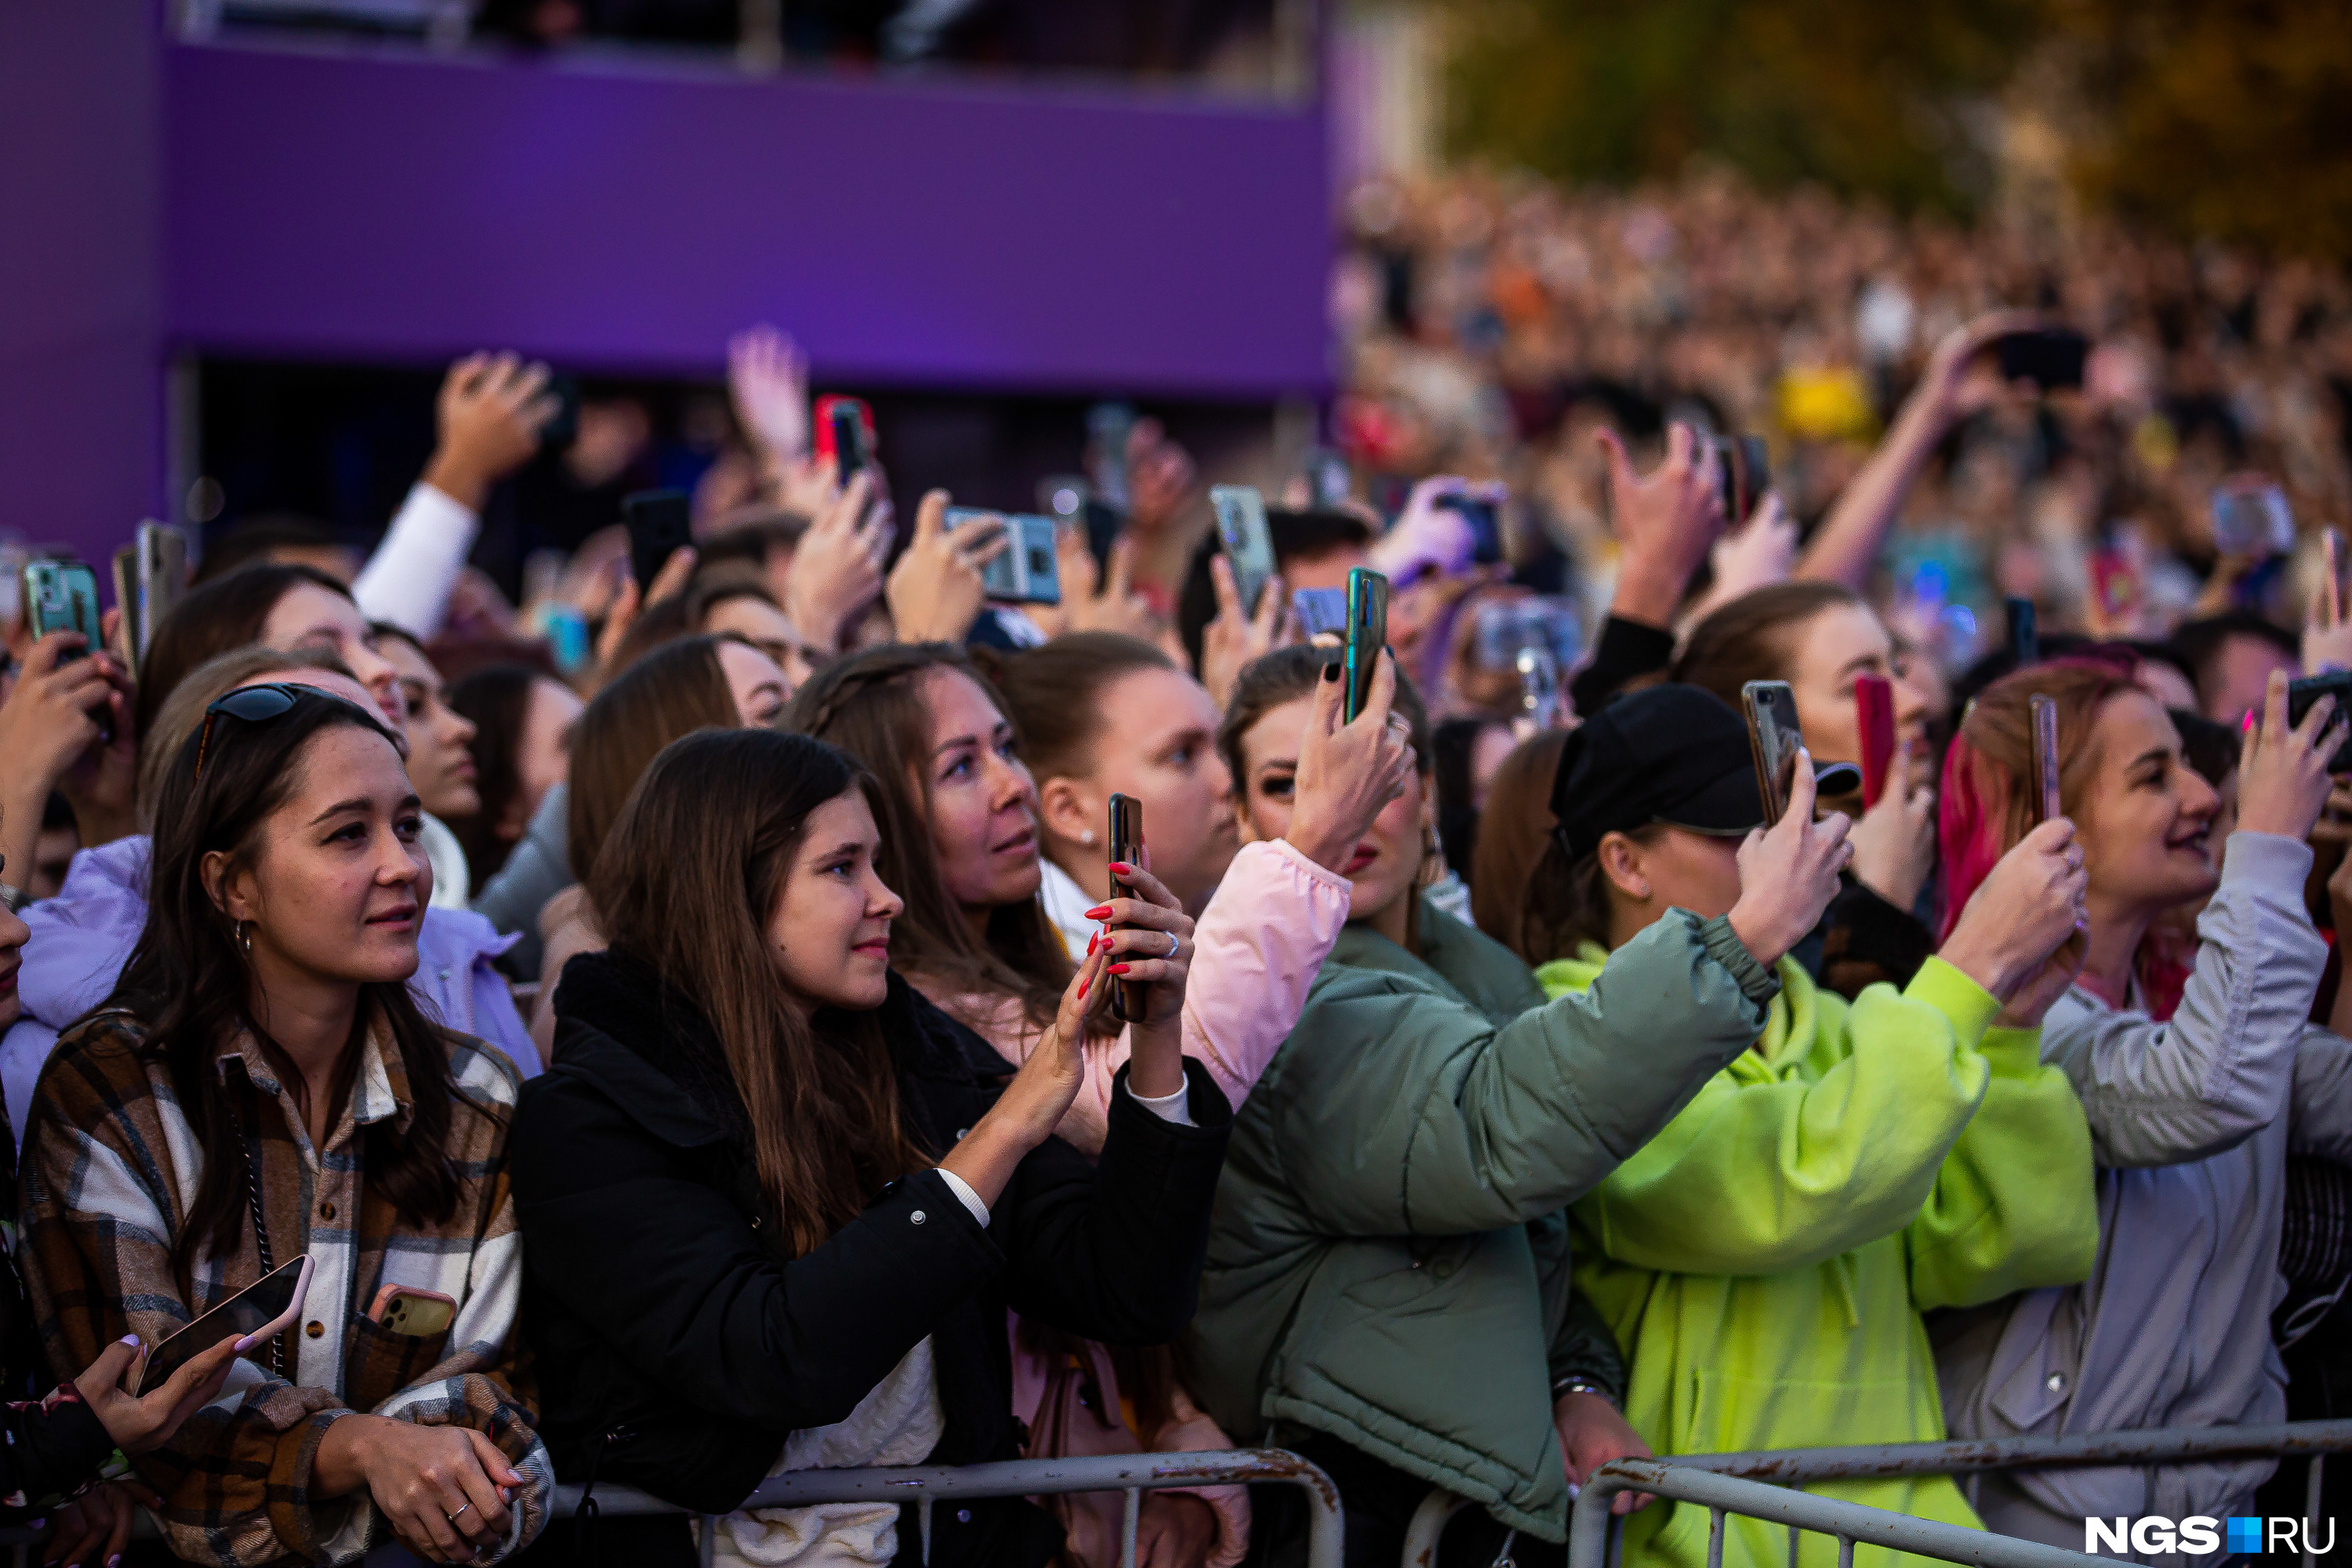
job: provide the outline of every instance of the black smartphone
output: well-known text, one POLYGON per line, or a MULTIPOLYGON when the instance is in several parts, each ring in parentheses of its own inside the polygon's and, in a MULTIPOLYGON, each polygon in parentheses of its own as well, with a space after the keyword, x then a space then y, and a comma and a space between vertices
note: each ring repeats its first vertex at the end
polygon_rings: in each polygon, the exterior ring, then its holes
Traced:
POLYGON ((1039 514, 999 513, 978 508, 947 508, 942 516, 942 529, 950 531, 982 520, 1002 519, 1010 543, 982 567, 982 581, 988 598, 1003 602, 1058 605, 1063 595, 1058 577, 1057 525, 1054 519, 1039 514))
POLYGON ((622 510, 630 542, 631 570, 642 592, 649 594, 656 577, 676 550, 692 544, 689 497, 682 490, 658 489, 636 492, 623 499, 622 510))
POLYGON ((1727 526, 1735 529, 1744 526, 1772 482, 1768 447, 1761 436, 1747 434, 1714 438, 1717 487, 1727 526))
MULTIPOLYGON (((2332 671, 2291 681, 2288 690, 2288 721, 2291 726, 2300 726, 2315 701, 2323 694, 2335 698, 2335 722, 2352 713, 2352 671, 2332 671)), ((2348 731, 2327 764, 2327 772, 2337 774, 2352 773, 2352 731, 2348 731)))
POLYGON ((1263 497, 1255 487, 1220 485, 1212 487, 1210 496, 1220 542, 1233 571, 1244 615, 1254 615, 1265 584, 1276 574, 1276 560, 1263 497))
POLYGON ((837 482, 845 487, 852 478, 869 465, 872 456, 867 444, 865 405, 857 399, 839 397, 829 400, 827 414, 831 433, 831 446, 837 463, 837 482))
POLYGON ((540 431, 541 450, 558 454, 569 451, 577 440, 581 408, 581 393, 577 378, 555 374, 547 384, 546 391, 556 398, 556 410, 540 431))
POLYGON ((2030 710, 2032 726, 2032 752, 2037 822, 2045 822, 2063 815, 2060 784, 2060 760, 2058 747, 2058 716, 2054 698, 2036 693, 2030 698, 2030 710))
POLYGON ((1439 498, 1435 505, 1460 514, 1469 525, 1473 535, 1472 563, 1476 564, 1494 564, 1503 560, 1503 552, 1498 502, 1493 499, 1457 493, 1439 498))
POLYGON ((306 1252, 202 1315, 156 1345, 146 1364, 136 1394, 142 1395, 158 1388, 190 1360, 225 1340, 260 1333, 268 1338, 284 1331, 299 1314, 315 1260, 306 1252))
POLYGON ((2045 390, 2082 387, 2089 343, 2084 334, 2067 327, 2050 327, 2028 330, 1997 338, 1993 344, 2000 376, 2009 381, 2031 380, 2045 390))
MULTIPOLYGON (((1134 865, 1139 861, 1143 845, 1142 806, 1139 799, 1114 792, 1108 800, 1108 861, 1134 865)), ((1147 1013, 1146 983, 1119 979, 1115 981, 1112 1011, 1115 1017, 1129 1024, 1142 1022, 1147 1013)), ((1132 888, 1113 873, 1110 880, 1114 895, 1134 896, 1132 888)))
POLYGON ((1342 722, 1352 721, 1368 705, 1381 651, 1385 645, 1389 589, 1389 579, 1378 573, 1361 567, 1351 569, 1347 579, 1347 621, 1342 659, 1343 694, 1342 722))
POLYGON ((2036 605, 2032 599, 2020 596, 2011 596, 2004 599, 2008 644, 2014 668, 2025 668, 2041 661, 2036 605))
POLYGON ((1749 733, 1752 759, 1765 811, 1764 826, 1769 828, 1779 822, 1788 805, 1800 752, 1803 743, 1795 699, 1790 684, 1780 681, 1749 681, 1742 688, 1742 702, 1749 733))

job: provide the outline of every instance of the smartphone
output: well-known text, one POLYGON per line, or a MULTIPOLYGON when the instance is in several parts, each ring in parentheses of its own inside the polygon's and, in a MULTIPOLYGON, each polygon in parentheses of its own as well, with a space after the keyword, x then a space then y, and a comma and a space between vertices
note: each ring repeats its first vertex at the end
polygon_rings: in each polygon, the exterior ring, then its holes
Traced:
POLYGON ((870 406, 859 398, 830 394, 818 397, 814 407, 814 438, 817 458, 834 457, 838 463, 838 480, 845 485, 852 475, 872 460, 875 444, 874 425, 870 406))
MULTIPOLYGON (((2330 671, 2293 680, 2288 687, 2288 721, 2291 726, 2300 726, 2315 701, 2324 694, 2336 699, 2335 713, 2338 718, 2352 713, 2352 671, 2330 671)), ((2348 731, 2327 764, 2327 772, 2336 774, 2352 773, 2352 731, 2348 731)))
POLYGON ((1318 446, 1308 449, 1305 469, 1310 505, 1319 510, 1339 507, 1352 497, 1351 471, 1346 456, 1334 449, 1318 446))
POLYGON ((1266 584, 1277 570, 1265 510, 1261 493, 1250 486, 1220 485, 1212 487, 1210 496, 1220 542, 1233 571, 1244 615, 1254 615, 1266 584))
POLYGON ((1110 402, 1095 405, 1087 413, 1088 466, 1096 499, 1124 514, 1131 501, 1127 448, 1138 416, 1134 408, 1123 403, 1110 402))
POLYGON ((1345 590, 1338 588, 1298 589, 1292 595, 1292 608, 1302 637, 1310 639, 1319 635, 1344 636, 1347 626, 1347 597, 1345 590))
POLYGON ((1469 524, 1473 537, 1472 564, 1491 564, 1503 560, 1498 497, 1471 493, 1456 493, 1438 498, 1435 503, 1438 507, 1456 512, 1469 524))
POLYGON ((1000 513, 979 508, 950 508, 943 513, 942 527, 949 531, 983 520, 1003 520, 1009 544, 988 563, 982 573, 983 584, 989 599, 1013 603, 1059 605, 1062 595, 1058 576, 1057 526, 1053 519, 1040 514, 1000 513))
POLYGON ((2008 645, 2015 668, 2023 668, 2040 662, 2037 610, 2032 599, 2011 595, 2003 600, 2006 617, 2008 645))
POLYGON ((2283 488, 2273 483, 2248 483, 2241 481, 2217 487, 2210 498, 2211 526, 2216 550, 2223 555, 2241 557, 2266 557, 2290 553, 2295 542, 2294 519, 2283 488))
POLYGON ((117 640, 113 649, 135 673, 140 658, 135 647, 137 630, 139 594, 137 575, 138 549, 135 542, 117 548, 111 559, 111 582, 118 613, 117 640))
POLYGON ((540 447, 542 451, 561 454, 569 451, 577 441, 581 409, 581 391, 577 378, 555 374, 547 384, 546 392, 556 398, 557 408, 540 431, 540 447))
MULTIPOLYGON (((1139 863, 1143 847, 1142 806, 1139 799, 1114 792, 1108 800, 1108 859, 1131 865, 1139 863)), ((1115 981, 1112 1008, 1113 1016, 1124 1023, 1137 1023, 1145 1019, 1147 984, 1121 979, 1115 981)), ((1115 893, 1132 896, 1132 889, 1114 875, 1111 883, 1115 893)))
POLYGON ((2081 388, 2089 344, 2085 335, 2068 327, 2028 329, 1996 339, 1993 345, 2000 375, 2008 381, 2031 380, 2044 390, 2081 388))
POLYGON ((136 618, 127 607, 123 616, 131 627, 128 637, 133 650, 132 668, 138 668, 162 625, 187 592, 188 576, 186 535, 178 528, 152 521, 142 522, 134 537, 136 618))
POLYGON ((457 1309, 455 1300, 441 1292, 388 1282, 380 1289, 367 1316, 390 1332, 426 1337, 446 1331, 453 1322, 457 1309))
POLYGON ((23 570, 26 625, 34 639, 61 629, 80 631, 87 641, 84 652, 103 649, 98 585, 93 571, 78 560, 41 559, 28 562, 23 570))
POLYGON ((654 581, 673 552, 692 543, 689 498, 684 490, 658 489, 636 492, 625 497, 621 504, 629 539, 631 571, 642 592, 649 595, 654 581))
POLYGON ((1779 822, 1788 805, 1802 738, 1793 690, 1783 681, 1749 681, 1742 688, 1742 701, 1749 732, 1752 758, 1765 812, 1763 826, 1769 828, 1779 822))
POLYGON ((1885 790, 1895 750, 1895 723, 1892 682, 1885 677, 1864 673, 1856 678, 1854 690, 1861 755, 1862 793, 1865 810, 1876 805, 1885 790))
POLYGON ((288 1329, 300 1314, 315 1261, 308 1253, 280 1267, 166 1338, 150 1355, 136 1394, 142 1395, 161 1386, 187 1362, 224 1340, 259 1334, 265 1342, 288 1329))
POLYGON ((2058 715, 2054 698, 2037 693, 2030 698, 2037 822, 2046 822, 2063 815, 2060 787, 2060 758, 2058 747, 2058 715))
POLYGON ((1745 434, 1713 438, 1717 489, 1727 525, 1736 529, 1744 525, 1772 482, 1767 443, 1761 436, 1745 434))
POLYGON ((1381 650, 1385 645, 1389 587, 1388 578, 1378 573, 1361 567, 1351 569, 1347 579, 1345 641, 1343 650, 1343 722, 1352 721, 1368 705, 1381 650))

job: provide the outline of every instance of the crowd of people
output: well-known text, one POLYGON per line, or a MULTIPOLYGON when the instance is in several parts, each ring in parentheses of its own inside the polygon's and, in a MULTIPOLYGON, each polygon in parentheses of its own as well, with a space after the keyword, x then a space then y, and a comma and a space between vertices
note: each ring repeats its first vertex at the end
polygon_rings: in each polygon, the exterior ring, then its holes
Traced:
MULTIPOLYGON (((1286 1447, 1337 1482, 1350 1565, 1397 1562, 1432 1486, 1474 1504, 1448 1529, 1444 1563, 1560 1561, 1572 1498, 1620 1457, 2283 1420, 2351 1279, 2352 994, 2331 936, 2352 904, 2333 699, 2290 716, 2290 679, 2352 667, 2352 619, 2332 573, 2312 581, 2297 631, 2263 584, 2296 580, 2261 560, 2163 609, 2158 580, 2200 559, 2182 532, 2200 442, 2271 464, 2307 520, 2340 515, 2341 435, 2306 405, 2347 332, 2338 281, 2122 249, 2061 279, 2043 309, 2093 340, 2084 398, 2005 381, 2027 256, 1715 188, 1579 206, 1470 185, 1360 215, 1387 301, 1353 321, 1342 469, 1324 457, 1272 499, 1276 577, 1244 604, 1234 563, 1206 535, 1192 459, 1147 419, 1124 429, 1107 540, 1066 527, 1057 605, 992 596, 1008 531, 817 455, 804 367, 787 339, 747 332, 732 346, 737 448, 699 497, 695 540, 638 575, 615 528, 509 605, 466 565, 492 489, 559 412, 543 366, 478 354, 452 367, 439 447, 363 563, 285 525, 226 529, 143 647, 110 612, 98 643, 16 626, 0 722, 0 1070, 16 1157, 1 1503, 49 1522, 45 1562, 115 1566, 141 1508, 186 1561, 340 1563, 394 1546, 437 1563, 558 1554, 756 1565, 928 1561, 1111 1568, 1118 1497, 743 1508, 782 1470, 1261 1446, 1286 1447), (2146 593, 2100 607, 2070 595, 2054 545, 2029 581, 2007 546, 2136 499, 2146 593), (1387 644, 1361 702, 1294 593, 1376 569, 1391 587, 1387 644), (145 1389, 143 1363, 175 1332, 293 1259, 308 1292, 281 1332, 227 1338, 145 1389), (1751 681, 1786 681, 1808 748, 1773 816, 1740 710, 1751 681), (2036 647, 1979 658, 1948 611, 1995 586, 2040 598, 2036 647), (1783 455, 1748 517, 1732 517, 1712 431, 1765 429, 1783 455), (1889 595, 1921 519, 1955 519, 1936 614, 1889 595), (1889 683, 1891 779, 1865 802, 1858 678, 1889 683), (552 1489, 628 1485, 687 1515, 600 1516, 552 1489), (2055 704, 2060 815, 2037 791, 2032 705, 2055 704), (1112 841, 1115 793, 1140 803, 1144 848, 1112 841)), ((1853 1500, 2074 1547, 2085 1515, 2250 1513, 2269 1462, 1828 1483, 1853 1500)), ((1148 1568, 1297 1563, 1308 1522, 1293 1494, 1237 1486, 1150 1492, 1135 1521, 1148 1568)), ((1709 1560, 1706 1510, 1622 1497, 1628 1561, 1676 1568, 1709 1560)), ((1788 1541, 1735 1518, 1722 1544, 1743 1565, 1782 1561, 1788 1541)))

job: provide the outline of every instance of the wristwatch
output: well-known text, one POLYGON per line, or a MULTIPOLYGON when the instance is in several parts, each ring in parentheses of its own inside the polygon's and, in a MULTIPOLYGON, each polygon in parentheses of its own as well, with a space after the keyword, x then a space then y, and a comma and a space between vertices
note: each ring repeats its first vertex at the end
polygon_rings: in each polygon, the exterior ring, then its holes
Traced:
POLYGON ((1552 1397, 1555 1404, 1563 1396, 1572 1394, 1590 1394, 1600 1398, 1622 1415, 1622 1407, 1617 1397, 1610 1389, 1589 1378, 1576 1373, 1569 1373, 1555 1379, 1550 1385, 1552 1397))

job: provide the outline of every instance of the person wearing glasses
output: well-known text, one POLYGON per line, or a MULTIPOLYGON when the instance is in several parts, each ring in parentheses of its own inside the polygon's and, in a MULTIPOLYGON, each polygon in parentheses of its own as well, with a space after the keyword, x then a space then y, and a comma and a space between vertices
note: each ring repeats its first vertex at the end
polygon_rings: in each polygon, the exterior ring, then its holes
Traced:
POLYGON ((147 922, 111 995, 62 1037, 35 1091, 24 1165, 22 1239, 27 1288, 51 1365, 79 1367, 126 1332, 156 1342, 306 1252, 314 1269, 295 1324, 238 1362, 223 1397, 190 1417, 170 1447, 135 1459, 176 1555, 202 1563, 352 1563, 389 1539, 437 1563, 493 1562, 528 1542, 541 1522, 553 1478, 515 1361, 520 1258, 507 1172, 507 1132, 520 1079, 504 1054, 430 1021, 409 989, 431 873, 417 837, 420 808, 394 737, 361 686, 324 670, 237 687, 212 702, 172 760, 162 795, 180 805, 158 818, 147 922))

